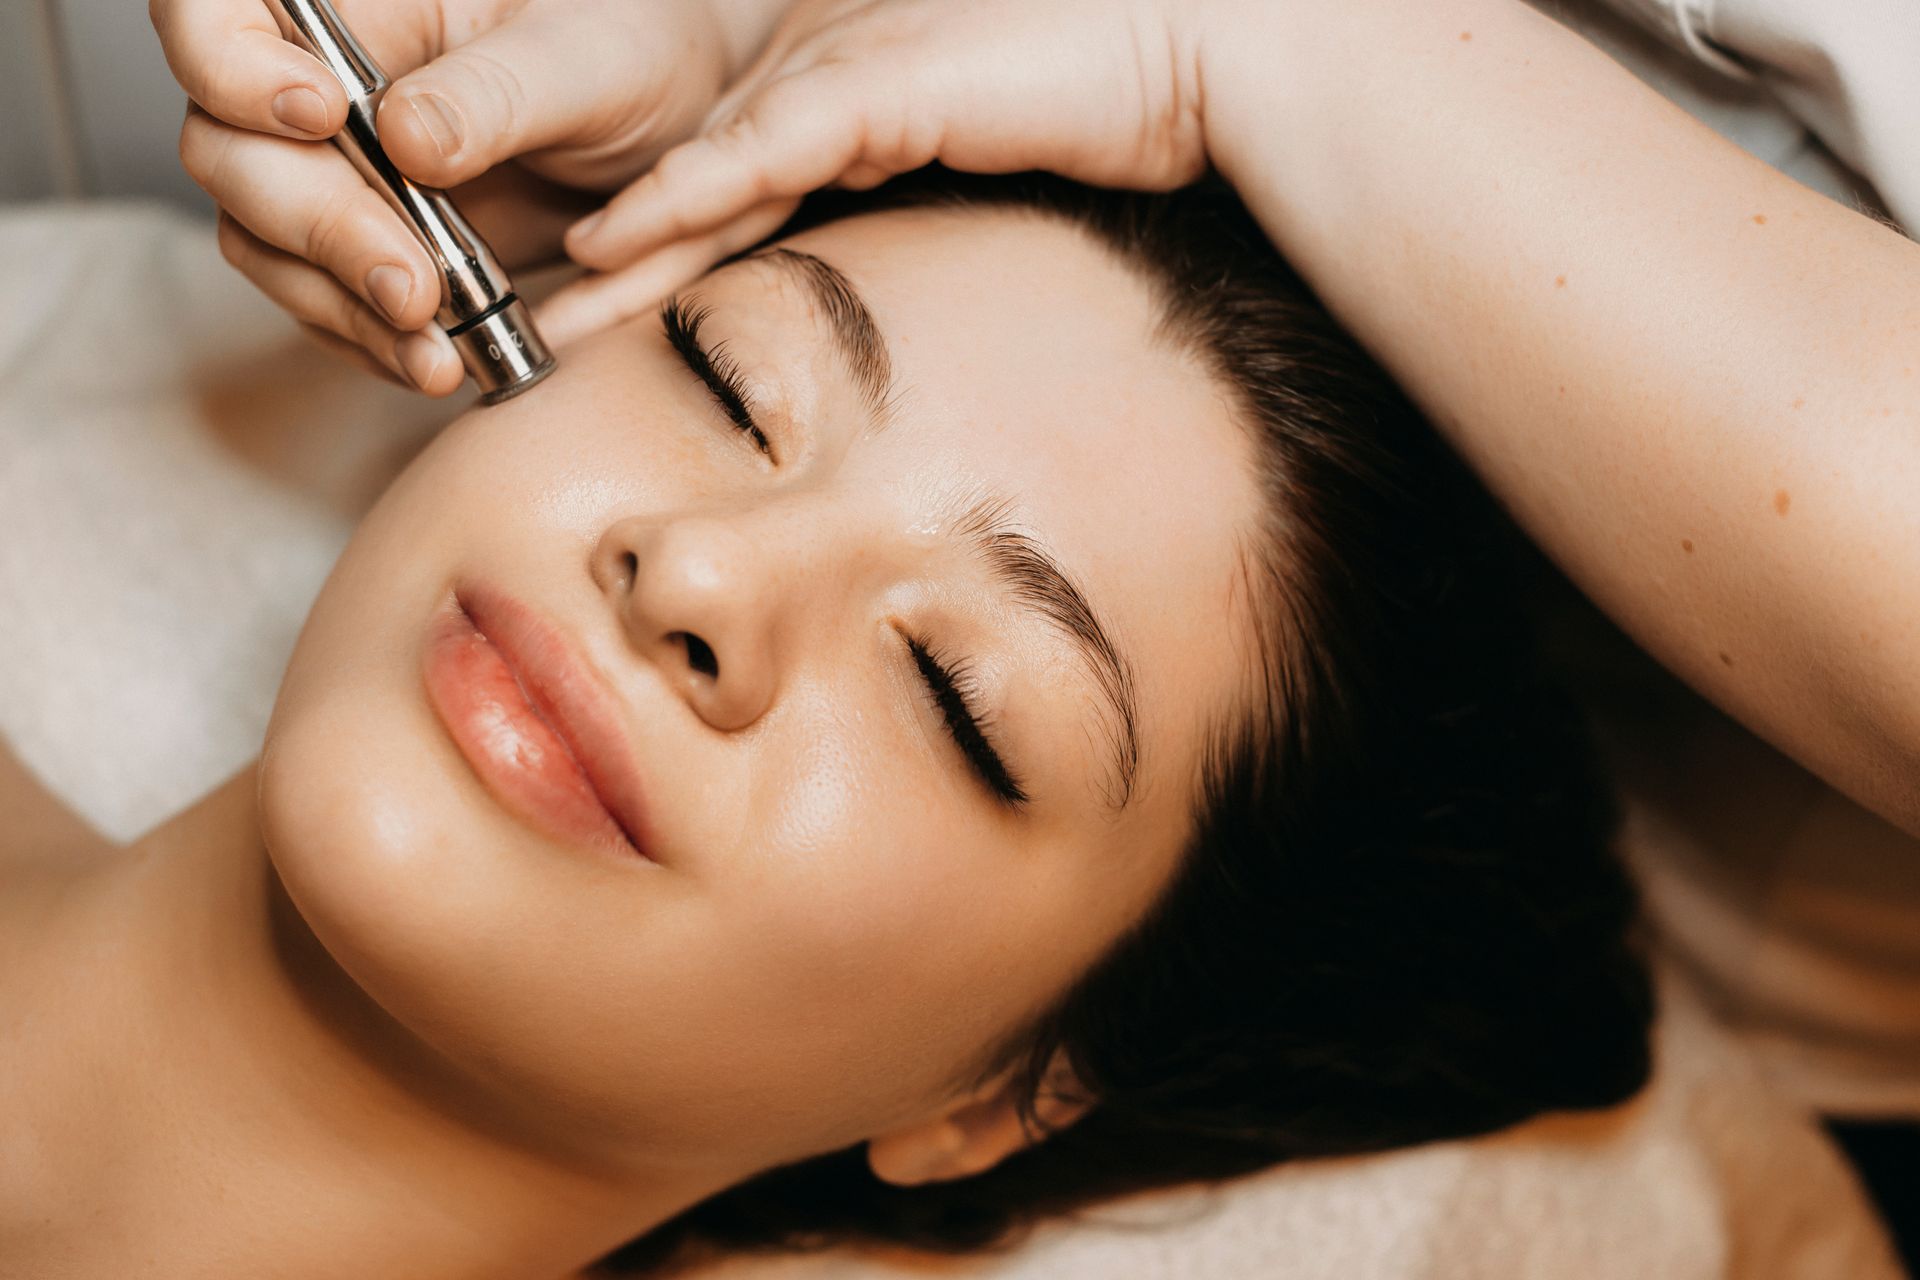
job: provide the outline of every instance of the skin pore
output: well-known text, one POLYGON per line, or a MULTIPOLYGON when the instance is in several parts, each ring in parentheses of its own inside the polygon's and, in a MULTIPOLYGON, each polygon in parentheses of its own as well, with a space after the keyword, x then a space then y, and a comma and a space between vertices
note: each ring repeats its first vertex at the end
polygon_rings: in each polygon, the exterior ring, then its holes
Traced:
POLYGON ((134 1257, 167 1274, 558 1275, 573 1270, 687 1205, 769 1167, 867 1140, 875 1172, 900 1183, 968 1175, 1025 1141, 999 1082, 961 1087, 985 1051, 1051 1002, 1145 911, 1174 872, 1205 732, 1246 687, 1236 548, 1256 513, 1248 444, 1207 372, 1159 336, 1147 288, 1081 232, 1031 213, 921 209, 869 215, 810 230, 681 291, 710 363, 737 375, 738 400, 707 387, 653 315, 576 344, 539 392, 457 421, 419 457, 363 522, 318 600, 287 671, 260 761, 125 852, 58 873, 0 862, 0 993, 26 1047, 0 1068, 0 1100, 25 1120, 0 1147, 0 1251, 41 1275, 98 1273, 134 1257), (498 801, 456 746, 423 689, 422 654, 433 618, 474 585, 515 599, 558 631, 608 692, 644 792, 651 862, 546 835, 498 801), (929 661, 954 668, 1018 802, 979 775, 924 681, 929 661), (857 289, 873 321, 863 341, 846 296, 821 289, 841 278, 857 289), (1074 584, 1045 582, 1022 530, 1074 584), (998 583, 994 565, 1023 568, 1022 590, 998 583))

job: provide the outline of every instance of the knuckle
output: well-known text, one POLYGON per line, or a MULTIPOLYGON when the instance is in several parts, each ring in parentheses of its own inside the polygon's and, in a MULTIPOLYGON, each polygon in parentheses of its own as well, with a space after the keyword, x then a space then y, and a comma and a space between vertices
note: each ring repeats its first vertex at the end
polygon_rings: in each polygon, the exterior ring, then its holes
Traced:
POLYGON ((814 83, 811 74, 803 72, 778 79, 768 84, 752 103, 734 118, 748 131, 745 136, 750 139, 765 135, 767 121, 807 106, 813 98, 814 83))
POLYGON ((489 131, 510 138, 519 138, 525 131, 530 100, 525 82, 511 65, 483 50, 461 48, 448 57, 453 69, 470 82, 492 117, 488 122, 489 131))
POLYGON ((250 49, 245 41, 223 41, 218 53, 200 77, 205 107, 223 116, 229 116, 236 110, 238 94, 242 91, 245 83, 244 60, 250 49), (236 65, 236 57, 242 65, 236 65))
POLYGON ((292 309, 297 317, 310 322, 344 341, 361 345, 357 312, 364 309, 353 299, 339 289, 321 288, 302 292, 302 301, 292 309))
POLYGON ((729 121, 710 138, 711 149, 700 164, 688 163, 685 176, 692 178, 688 185, 690 190, 713 185, 713 177, 701 171, 711 171, 714 159, 720 159, 727 187, 736 187, 744 181, 749 196, 757 194, 763 185, 765 175, 760 160, 766 153, 768 127, 759 112, 752 106, 729 121))
POLYGON ((673 187, 699 168, 699 148, 695 145, 684 145, 673 148, 660 158, 645 180, 654 188, 673 187))
POLYGON ((758 141, 764 137, 765 128, 761 120, 761 107, 756 102, 735 115, 716 132, 712 139, 716 146, 735 153, 743 153, 752 150, 758 141))
POLYGON ((800 77, 796 75, 776 80, 765 86, 710 134, 710 141, 725 151, 739 155, 748 154, 765 144, 772 130, 771 122, 783 118, 804 107, 807 94, 800 77))
POLYGON ((343 304, 344 335, 357 345, 390 364, 397 363, 396 346, 399 339, 398 334, 365 305, 353 299, 344 299, 343 304))
POLYGON ((343 299, 338 302, 333 319, 341 336, 365 350, 384 352, 385 343, 380 342, 381 335, 376 332, 370 314, 364 305, 343 299))
POLYGON ((316 209, 304 240, 302 256, 317 264, 333 267, 343 265, 353 256, 355 242, 365 230, 368 217, 368 201, 379 201, 368 188, 348 186, 331 190, 316 209))

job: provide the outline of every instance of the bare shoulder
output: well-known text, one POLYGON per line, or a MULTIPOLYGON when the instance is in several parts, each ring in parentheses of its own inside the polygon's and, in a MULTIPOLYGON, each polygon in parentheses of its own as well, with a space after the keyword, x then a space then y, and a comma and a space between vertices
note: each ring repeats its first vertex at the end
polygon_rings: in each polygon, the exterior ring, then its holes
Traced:
POLYGON ((0 736, 0 874, 20 870, 53 857, 63 858, 107 852, 114 844, 61 801, 20 761, 5 738, 0 736))

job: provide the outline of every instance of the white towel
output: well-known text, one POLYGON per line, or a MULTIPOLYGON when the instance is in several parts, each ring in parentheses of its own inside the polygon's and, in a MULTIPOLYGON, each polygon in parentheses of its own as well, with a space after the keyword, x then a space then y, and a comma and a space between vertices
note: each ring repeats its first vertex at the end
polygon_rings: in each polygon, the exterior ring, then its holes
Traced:
POLYGON ((0 616, 0 731, 51 789, 113 839, 128 840, 191 800, 257 751, 280 674, 308 605, 362 508, 391 472, 390 456, 450 411, 336 366, 218 258, 211 231, 157 205, 16 206, 0 220, 0 460, 0 577, 9 606, 0 616))

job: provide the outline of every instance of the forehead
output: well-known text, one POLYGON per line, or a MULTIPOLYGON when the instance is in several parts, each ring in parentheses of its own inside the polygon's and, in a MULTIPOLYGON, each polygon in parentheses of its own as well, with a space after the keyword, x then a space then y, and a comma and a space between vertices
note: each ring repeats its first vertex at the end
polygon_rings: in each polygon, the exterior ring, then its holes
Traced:
MULTIPOLYGON (((1201 719, 1240 689, 1233 627, 1237 540, 1255 521, 1251 444, 1223 389, 1196 358, 1155 333, 1160 311, 1145 282, 1085 230, 1026 210, 931 210, 890 211, 832 223, 783 242, 834 264, 852 280, 874 313, 901 395, 885 438, 907 438, 930 494, 957 488, 1007 494, 1031 529, 1074 576, 1132 670, 1140 710, 1141 786, 1193 754, 1201 719)), ((771 288, 801 292, 772 267, 752 268, 771 288)))

